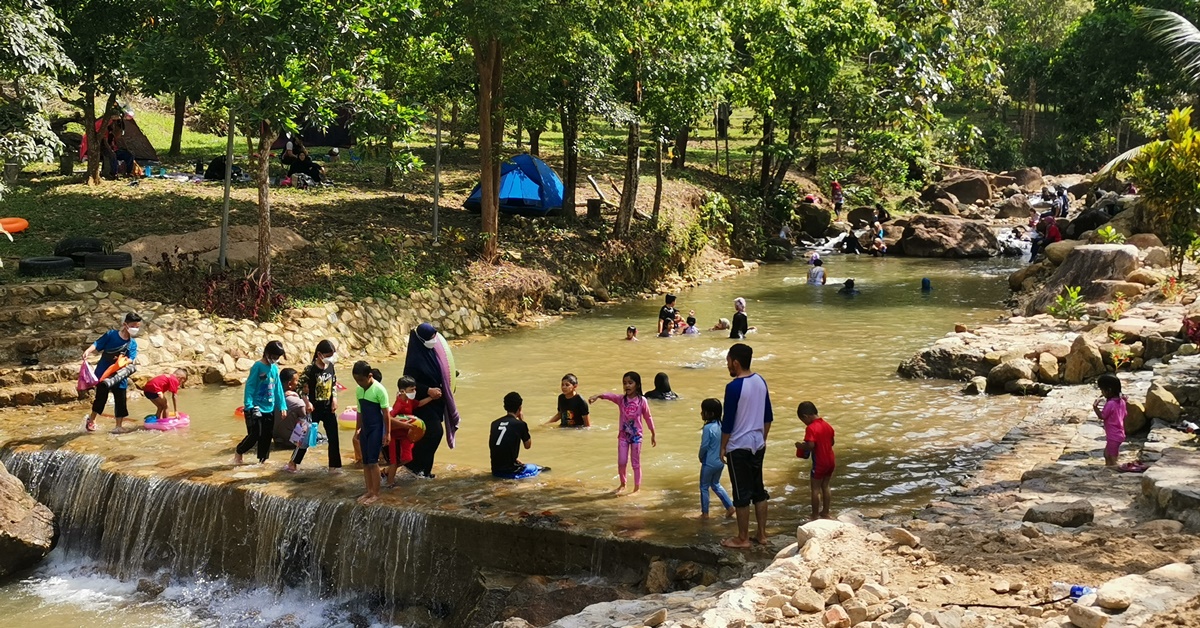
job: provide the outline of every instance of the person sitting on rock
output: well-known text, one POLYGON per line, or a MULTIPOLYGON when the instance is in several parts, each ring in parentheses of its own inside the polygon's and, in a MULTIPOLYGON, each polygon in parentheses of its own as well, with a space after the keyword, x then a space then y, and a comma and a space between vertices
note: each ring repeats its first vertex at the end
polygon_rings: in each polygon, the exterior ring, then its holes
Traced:
POLYGON ((885 255, 887 248, 881 237, 874 237, 870 250, 870 255, 877 257, 885 255))
POLYGON ((1052 216, 1046 216, 1039 222, 1034 234, 1031 239, 1031 253, 1030 262, 1035 261, 1039 253, 1043 251, 1046 246, 1053 243, 1061 241, 1062 237, 1055 220, 1052 216))

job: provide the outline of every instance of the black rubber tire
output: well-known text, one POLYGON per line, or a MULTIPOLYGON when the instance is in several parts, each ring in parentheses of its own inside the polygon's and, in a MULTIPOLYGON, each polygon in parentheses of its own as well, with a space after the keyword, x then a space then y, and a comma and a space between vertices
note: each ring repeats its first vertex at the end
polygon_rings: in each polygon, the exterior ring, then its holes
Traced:
MULTIPOLYGON (((104 252, 104 243, 101 239, 92 237, 70 237, 61 241, 56 245, 54 255, 64 257, 74 257, 79 254, 98 252, 104 252)), ((82 255, 76 258, 78 264, 82 265, 82 255)))
POLYGON ((111 253, 87 253, 84 257, 84 268, 90 270, 120 269, 133 266, 133 262, 131 254, 126 252, 115 252, 111 253))
POLYGON ((25 276, 45 276, 66 274, 72 272, 75 266, 74 261, 69 257, 46 256, 21 259, 18 265, 18 273, 25 276))

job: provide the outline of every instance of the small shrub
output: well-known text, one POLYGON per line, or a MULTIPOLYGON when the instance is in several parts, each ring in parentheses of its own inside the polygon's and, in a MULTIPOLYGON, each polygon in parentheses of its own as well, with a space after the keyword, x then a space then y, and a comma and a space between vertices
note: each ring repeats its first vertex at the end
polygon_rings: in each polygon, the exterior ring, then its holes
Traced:
POLYGON ((1117 231, 1110 225, 1105 225, 1096 230, 1095 235, 1105 244, 1120 244, 1124 243, 1126 239, 1124 235, 1117 231))
POLYGON ((1124 294, 1118 291, 1113 300, 1106 309, 1106 313, 1109 320, 1116 321, 1120 319, 1129 309, 1129 303, 1124 294))
POLYGON ((1080 295, 1081 291, 1081 286, 1074 286, 1064 288, 1065 294, 1061 294, 1056 298, 1056 302, 1047 309, 1053 317, 1069 320, 1078 320, 1086 313, 1086 304, 1084 304, 1080 295))
POLYGON ((1178 281, 1176 277, 1169 277, 1159 284, 1158 287, 1164 299, 1169 302, 1174 302, 1181 298, 1184 292, 1184 288, 1178 281))

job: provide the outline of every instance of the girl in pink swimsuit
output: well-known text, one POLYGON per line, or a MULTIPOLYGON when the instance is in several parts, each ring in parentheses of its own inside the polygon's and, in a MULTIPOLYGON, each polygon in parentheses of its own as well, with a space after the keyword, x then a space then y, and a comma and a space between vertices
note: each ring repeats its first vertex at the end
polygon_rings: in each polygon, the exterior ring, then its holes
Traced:
POLYGON ((631 371, 623 375, 623 389, 625 394, 605 393, 591 397, 588 403, 594 403, 598 399, 605 399, 617 404, 620 409, 618 440, 618 465, 620 485, 615 493, 622 494, 626 487, 626 469, 628 462, 632 462, 634 478, 634 494, 640 490, 641 474, 640 455, 643 437, 643 419, 651 434, 651 447, 656 447, 656 436, 648 402, 643 395, 640 374, 631 371))

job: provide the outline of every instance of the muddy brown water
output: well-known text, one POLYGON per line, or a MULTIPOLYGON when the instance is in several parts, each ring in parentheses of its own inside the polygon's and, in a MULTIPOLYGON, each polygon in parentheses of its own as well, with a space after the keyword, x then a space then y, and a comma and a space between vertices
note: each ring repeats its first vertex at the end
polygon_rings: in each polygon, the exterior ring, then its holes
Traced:
MULTIPOLYGON (((723 331, 661 340, 652 336, 659 299, 602 308, 584 315, 549 321, 456 347, 458 401, 464 420, 455 450, 439 450, 436 480, 410 483, 385 497, 391 505, 437 511, 468 509, 496 519, 549 510, 586 534, 669 543, 708 543, 732 532, 731 522, 696 520, 700 401, 721 396, 729 377, 723 356, 732 342, 723 331), (538 425, 553 416, 562 374, 576 373, 583 396, 619 389, 622 372, 638 370, 648 391, 657 372, 667 372, 680 400, 651 403, 659 446, 643 448, 643 493, 616 499, 616 405, 601 400, 592 406, 591 429, 567 430, 538 425), (541 478, 519 484, 491 481, 487 475, 487 425, 502 414, 501 398, 512 389, 522 394, 534 446, 521 459, 553 468, 541 478), (640 342, 624 342, 624 329, 632 324, 642 330, 640 342)), ((872 515, 917 508, 968 474, 988 446, 1026 413, 1028 402, 1010 397, 964 397, 957 394, 960 383, 907 381, 895 375, 897 363, 959 323, 970 325, 993 320, 1006 293, 1005 261, 961 262, 836 257, 828 260, 829 286, 806 286, 804 264, 767 266, 737 278, 705 284, 680 294, 680 310, 695 310, 702 330, 733 313, 733 298, 746 297, 750 322, 759 329, 745 340, 755 351, 754 367, 769 383, 775 416, 766 461, 774 534, 787 533, 807 515, 807 462, 795 458, 793 444, 804 432, 794 410, 800 401, 812 400, 837 431, 838 471, 834 481, 834 509, 856 508, 872 515), (862 293, 851 298, 836 294, 841 278, 854 277, 862 293), (922 277, 931 278, 933 292, 921 293, 922 277)), ((0 586, 0 613, 24 625, 40 622, 77 626, 202 625, 335 625, 352 619, 337 595, 305 594, 280 586, 246 587, 212 576, 186 578, 177 573, 166 591, 152 602, 136 591, 137 569, 151 567, 128 558, 136 544, 89 549, 77 541, 78 552, 64 551, 24 580, 0 586)), ((3 429, 5 439, 96 454, 153 484, 163 477, 201 481, 211 486, 249 482, 281 500, 352 498, 360 488, 356 469, 332 480, 323 474, 324 449, 313 450, 298 477, 256 468, 228 469, 229 448, 245 431, 231 410, 240 404, 241 390, 210 387, 184 391, 180 406, 194 421, 188 431, 74 438, 77 416, 59 413, 3 429)), ((392 394, 403 360, 378 363, 392 394)), ((141 399, 132 403, 135 416, 149 411, 150 403, 141 399)), ((348 355, 338 366, 344 381, 350 386, 348 355)), ((342 405, 353 404, 353 390, 340 393, 342 405)), ((67 490, 42 478, 42 490, 67 490)), ((344 456, 349 459, 348 431, 342 431, 344 456)), ((297 516, 280 500, 281 517, 297 516)), ((222 543, 221 538, 202 538, 196 544, 222 543)), ((27 474, 40 467, 27 459, 27 474)))

